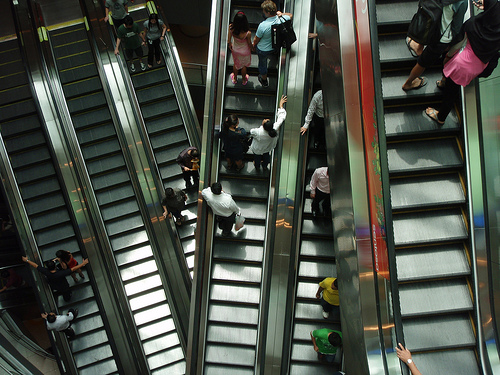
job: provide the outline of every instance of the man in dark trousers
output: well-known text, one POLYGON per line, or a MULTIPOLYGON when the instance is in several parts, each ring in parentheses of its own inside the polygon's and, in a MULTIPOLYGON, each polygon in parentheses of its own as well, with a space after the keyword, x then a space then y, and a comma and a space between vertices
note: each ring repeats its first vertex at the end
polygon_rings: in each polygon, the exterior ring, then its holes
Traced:
POLYGON ((235 222, 236 215, 240 213, 240 209, 236 204, 230 194, 223 192, 221 184, 218 182, 214 182, 211 187, 203 189, 202 194, 203 197, 212 210, 218 223, 218 227, 222 230, 222 236, 228 236, 231 232, 233 225, 235 222))
POLYGON ((74 267, 70 269, 61 270, 57 271, 56 264, 53 260, 46 262, 46 267, 42 267, 35 263, 31 261, 25 256, 21 257, 24 262, 29 264, 46 277, 48 283, 53 291, 61 293, 65 301, 69 301, 71 298, 72 293, 71 293, 69 284, 65 276, 70 276, 74 272, 88 264, 88 259, 84 259, 81 263, 74 267))
POLYGON ((124 19, 124 24, 117 29, 117 39, 115 51, 114 50, 115 55, 119 55, 119 46, 123 40, 126 58, 131 61, 130 70, 133 74, 136 70, 133 58, 134 52, 139 60, 142 71, 146 70, 146 65, 142 62, 143 54, 142 45, 146 45, 146 39, 144 30, 140 28, 138 24, 133 21, 132 17, 127 15, 124 19))
POLYGON ((165 218, 174 216, 176 225, 180 226, 183 220, 182 211, 185 207, 185 202, 187 199, 187 195, 183 190, 176 188, 170 188, 170 187, 165 190, 165 197, 162 201, 162 205, 164 209, 163 215, 165 218))
POLYGON ((75 336, 75 333, 71 326, 78 314, 78 309, 69 309, 67 314, 63 315, 57 315, 53 312, 47 313, 45 312, 41 314, 42 318, 46 320, 46 325, 48 330, 54 330, 60 332, 64 332, 69 339, 75 336))
POLYGON ((199 184, 199 150, 195 147, 188 147, 181 152, 177 158, 176 161, 181 168, 183 174, 183 178, 186 183, 186 189, 188 189, 199 184), (191 183, 191 178, 193 179, 193 183, 191 183))

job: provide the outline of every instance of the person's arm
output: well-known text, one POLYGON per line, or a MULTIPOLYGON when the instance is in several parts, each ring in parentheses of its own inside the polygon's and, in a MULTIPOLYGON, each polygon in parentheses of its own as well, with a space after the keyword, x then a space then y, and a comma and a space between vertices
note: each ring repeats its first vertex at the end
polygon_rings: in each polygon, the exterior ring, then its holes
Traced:
POLYGON ((398 358, 406 364, 410 370, 412 375, 422 375, 420 371, 417 368, 412 358, 411 352, 407 349, 400 343, 399 342, 399 347, 395 347, 398 358))
POLYGON ((0 288, 0 293, 5 291, 7 288, 7 286, 4 286, 1 290, 0 288))
POLYGON ((286 110, 284 109, 284 105, 287 101, 287 96, 283 95, 282 96, 280 100, 279 107, 277 114, 277 119, 273 126, 274 130, 278 130, 286 118, 286 110))
POLYGON ((254 48, 253 47, 253 45, 251 39, 251 32, 249 32, 251 31, 247 32, 247 38, 246 36, 247 45, 248 43, 250 49, 254 48))
POLYGON ((118 37, 117 39, 116 46, 114 53, 116 55, 120 54, 119 53, 119 48, 121 41, 122 40, 118 37))
POLYGON ((185 150, 181 152, 177 158, 176 161, 180 167, 181 167, 183 171, 188 171, 191 169, 185 165, 185 155, 187 154, 187 150, 185 150))
POLYGON ((231 30, 232 24, 230 24, 228 30, 228 39, 227 41, 228 47, 232 52, 232 41, 231 43, 232 37, 232 32, 231 30))
POLYGON ((305 119, 304 125, 302 126, 300 130, 302 136, 308 129, 311 121, 312 121, 314 113, 315 113, 317 105, 317 98, 316 93, 311 100, 305 119))
POLYGON ((167 217, 170 218, 172 217, 171 212, 170 214, 166 206, 167 205, 163 205, 164 210, 163 215, 166 219, 167 217))
POLYGON ((46 320, 48 315, 48 313, 44 312, 45 313, 41 313, 41 317, 46 320))
POLYGON ((321 298, 321 293, 324 289, 323 287, 319 286, 319 287, 316 294, 316 298, 319 299, 321 298))
POLYGON ((310 182, 310 187, 311 189, 310 196, 313 200, 315 196, 315 191, 317 186, 318 178, 318 174, 316 169, 315 172, 314 172, 310 182))
POLYGON ((104 20, 106 23, 109 19, 109 8, 107 5, 105 8, 105 16, 104 20))
POLYGON ((310 334, 310 336, 314 346, 314 350, 317 352, 319 352, 319 349, 316 343, 315 337, 313 335, 313 331, 311 331, 310 334))
POLYGON ((238 216, 241 212, 240 208, 236 205, 236 204, 234 200, 235 199, 232 199, 231 204, 231 208, 235 214, 236 213, 238 216))
POLYGON ((290 21, 293 17, 293 14, 289 13, 283 13, 279 11, 277 11, 276 15, 277 13, 278 17, 286 16, 290 17, 290 21))
POLYGON ((165 35, 167 31, 167 27, 165 23, 163 23, 162 28, 162 33, 160 37, 160 40, 163 41, 165 37, 165 35))
POLYGON ((139 36, 142 40, 142 45, 146 45, 146 35, 145 31, 141 31, 139 34, 139 36))
POLYGON ((29 264, 31 266, 35 268, 37 268, 40 266, 34 262, 31 261, 27 258, 29 257, 23 256, 22 258, 23 262, 25 262, 29 264))
POLYGON ((255 35, 252 46, 252 48, 254 51, 257 45, 261 39, 260 37, 257 37, 257 35, 255 35))
POLYGON ((88 259, 84 259, 82 262, 82 263, 79 264, 74 267, 71 268, 71 271, 74 272, 83 267, 89 263, 88 259))

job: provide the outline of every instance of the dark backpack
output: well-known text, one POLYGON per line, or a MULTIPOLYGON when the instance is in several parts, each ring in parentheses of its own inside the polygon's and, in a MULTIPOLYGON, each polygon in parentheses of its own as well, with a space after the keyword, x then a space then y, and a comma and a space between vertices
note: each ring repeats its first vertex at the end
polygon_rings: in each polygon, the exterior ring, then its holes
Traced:
POLYGON ((440 29, 443 10, 443 5, 441 0, 420 0, 418 10, 411 20, 407 35, 415 41, 423 45, 436 44, 441 37, 440 29))
POLYGON ((289 50, 291 45, 297 40, 296 35, 293 29, 291 20, 287 20, 283 21, 282 17, 279 17, 280 23, 274 24, 271 26, 272 36, 272 46, 275 51, 278 51, 281 47, 285 48, 289 50))

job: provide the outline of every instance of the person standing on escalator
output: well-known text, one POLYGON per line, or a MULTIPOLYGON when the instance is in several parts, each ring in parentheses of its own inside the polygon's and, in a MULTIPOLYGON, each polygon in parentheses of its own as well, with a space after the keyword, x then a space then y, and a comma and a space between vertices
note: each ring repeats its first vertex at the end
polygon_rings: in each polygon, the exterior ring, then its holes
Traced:
POLYGON ((205 200, 212 210, 218 223, 218 227, 222 230, 222 236, 229 236, 236 218, 236 215, 240 215, 240 209, 236 204, 230 194, 226 193, 222 190, 222 186, 219 182, 215 182, 209 187, 202 190, 202 195, 205 200))
POLYGON ((307 131, 312 121, 311 130, 315 149, 326 148, 324 119, 323 94, 321 89, 314 94, 312 98, 306 115, 304 125, 300 128, 301 135, 304 135, 307 131))
POLYGON ((131 61, 130 70, 133 74, 136 70, 133 60, 133 55, 135 53, 140 62, 141 70, 146 70, 146 65, 142 62, 143 54, 142 45, 146 45, 145 33, 133 20, 132 16, 126 16, 124 20, 124 24, 119 27, 117 31, 117 39, 115 51, 114 50, 115 55, 119 55, 119 47, 123 39, 126 58, 131 61))
POLYGON ((268 60, 276 55, 278 53, 273 49, 272 42, 272 25, 282 22, 280 18, 287 20, 291 20, 293 16, 291 13, 283 13, 277 10, 276 4, 270 0, 265 0, 261 5, 264 16, 266 19, 259 24, 254 39, 252 48, 257 51, 258 59, 258 66, 259 74, 258 79, 263 87, 268 87, 269 85, 267 77, 268 73, 268 60))
POLYGON ((124 22, 124 20, 128 13, 128 0, 106 0, 105 5, 105 9, 106 15, 104 19, 107 23, 110 17, 109 14, 111 8, 111 17, 114 25, 117 30, 124 22))
POLYGON ((153 59, 155 58, 157 65, 161 65, 161 57, 160 42, 164 40, 167 27, 161 19, 159 19, 157 13, 151 13, 148 20, 143 24, 148 46, 148 68, 152 68, 153 64, 153 59))

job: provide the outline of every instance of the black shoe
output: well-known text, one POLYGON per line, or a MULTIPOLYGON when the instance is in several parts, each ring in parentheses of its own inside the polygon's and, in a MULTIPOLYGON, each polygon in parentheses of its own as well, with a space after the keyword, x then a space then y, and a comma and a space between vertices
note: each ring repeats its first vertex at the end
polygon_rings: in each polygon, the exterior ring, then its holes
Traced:
POLYGON ((261 75, 259 75, 258 78, 259 83, 264 87, 268 87, 269 85, 267 78, 266 80, 262 79, 261 75))
POLYGON ((221 235, 224 237, 228 237, 231 233, 231 231, 223 231, 221 235))
POLYGON ((73 309, 72 314, 73 312, 73 321, 76 320, 77 317, 79 312, 78 309, 73 309))
POLYGON ((320 217, 319 216, 319 215, 317 211, 313 210, 312 209, 312 214, 314 218, 320 217))
POLYGON ((65 332, 67 338, 69 339, 74 338, 76 334, 75 334, 74 330, 70 327, 69 327, 63 331, 65 332))
POLYGON ((319 146, 319 142, 314 142, 314 146, 313 146, 315 150, 319 149, 320 145, 319 146))

